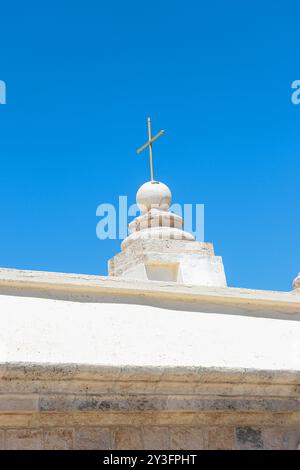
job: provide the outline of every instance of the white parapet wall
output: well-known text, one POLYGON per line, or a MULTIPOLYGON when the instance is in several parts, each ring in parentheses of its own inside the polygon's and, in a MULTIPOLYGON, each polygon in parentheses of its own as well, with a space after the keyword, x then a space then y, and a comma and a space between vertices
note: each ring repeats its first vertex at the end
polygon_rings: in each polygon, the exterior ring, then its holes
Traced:
POLYGON ((0 448, 110 448, 296 448, 300 440, 300 400, 299 394, 300 368, 300 293, 296 289, 292 292, 275 292, 152 281, 143 282, 120 278, 0 269, 0 363, 0 448))

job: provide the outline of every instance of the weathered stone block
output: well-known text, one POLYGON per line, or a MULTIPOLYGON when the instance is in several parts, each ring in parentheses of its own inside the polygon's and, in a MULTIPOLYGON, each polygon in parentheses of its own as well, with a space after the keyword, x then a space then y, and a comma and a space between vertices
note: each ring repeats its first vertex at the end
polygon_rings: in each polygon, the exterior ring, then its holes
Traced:
POLYGON ((204 445, 205 449, 210 450, 229 450, 234 448, 234 428, 218 427, 210 427, 204 430, 204 445))
POLYGON ((43 449, 43 434, 42 430, 26 429, 22 429, 18 430, 6 430, 6 450, 39 450, 43 449))
POLYGON ((4 450, 5 449, 4 434, 4 430, 0 430, 0 450, 4 450))
POLYGON ((192 427, 180 426, 178 427, 171 428, 170 433, 170 448, 178 450, 187 450, 191 449, 198 450, 204 449, 204 440, 203 429, 198 427, 192 427))
POLYGON ((235 432, 236 438, 236 445, 238 450, 254 450, 263 449, 263 442, 261 430, 256 428, 248 427, 238 427, 235 432))
POLYGON ((266 450, 282 450, 286 448, 285 433, 284 431, 279 429, 270 428, 268 429, 263 429, 262 434, 264 446, 265 451, 266 450))
POLYGON ((17 395, 11 394, 13 395, 0 395, 0 411, 10 411, 8 412, 17 411, 38 411, 38 395, 17 395))
POLYGON ((143 439, 142 432, 141 428, 132 426, 127 426, 129 427, 123 426, 125 427, 120 427, 113 429, 113 449, 125 449, 129 450, 134 449, 144 449, 143 439))
POLYGON ((80 428, 76 430, 75 435, 75 449, 82 450, 104 450, 111 449, 110 436, 109 429, 100 427, 88 427, 86 428, 80 428))
POLYGON ((44 432, 44 448, 48 450, 69 450, 73 449, 73 429, 56 428, 52 429, 50 428, 44 432))
POLYGON ((170 438, 169 429, 166 427, 154 426, 144 427, 143 431, 144 445, 144 449, 148 449, 166 450, 170 448, 170 438))
MULTIPOLYGON (((283 439, 282 443, 283 449, 290 450, 300 450, 300 426, 298 425, 296 429, 292 429, 287 431, 283 433, 283 439)), ((272 435, 269 437, 268 441, 266 436, 266 442, 270 441, 272 439, 272 435)), ((277 441, 278 442, 280 442, 280 435, 277 441)), ((275 429, 272 434, 274 433, 277 431, 275 429)), ((274 439, 276 439, 276 436, 274 436, 274 439)))
POLYGON ((76 396, 71 394, 69 395, 51 395, 41 396, 39 404, 40 411, 82 411, 86 412, 91 411, 136 411, 165 409, 167 406, 167 398, 140 394, 136 395, 121 396, 105 395, 78 395, 76 396))

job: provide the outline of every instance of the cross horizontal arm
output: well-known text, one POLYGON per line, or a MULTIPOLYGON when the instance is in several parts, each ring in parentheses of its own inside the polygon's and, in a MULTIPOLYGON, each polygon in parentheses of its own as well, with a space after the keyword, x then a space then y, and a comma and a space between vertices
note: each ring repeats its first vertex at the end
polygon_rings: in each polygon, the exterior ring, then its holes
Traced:
POLYGON ((155 136, 139 149, 137 150, 137 154, 139 154, 146 148, 150 145, 158 138, 163 134, 166 132, 163 130, 162 130, 155 136))

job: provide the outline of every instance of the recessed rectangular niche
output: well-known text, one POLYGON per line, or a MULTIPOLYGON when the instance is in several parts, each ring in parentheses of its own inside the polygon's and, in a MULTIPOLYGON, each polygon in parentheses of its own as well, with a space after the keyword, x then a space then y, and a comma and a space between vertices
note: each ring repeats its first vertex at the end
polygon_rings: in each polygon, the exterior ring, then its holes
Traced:
POLYGON ((145 266, 148 280, 164 281, 171 282, 180 282, 180 276, 179 263, 147 263, 145 266))

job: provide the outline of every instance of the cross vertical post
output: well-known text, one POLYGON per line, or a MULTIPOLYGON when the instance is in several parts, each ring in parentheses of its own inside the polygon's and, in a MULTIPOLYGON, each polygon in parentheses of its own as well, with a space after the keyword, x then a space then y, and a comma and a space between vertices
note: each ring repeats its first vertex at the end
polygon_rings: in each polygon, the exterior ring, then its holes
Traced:
POLYGON ((142 146, 138 151, 137 149, 137 154, 139 154, 145 149, 149 146, 149 150, 150 170, 150 177, 152 183, 154 180, 153 160, 152 143, 162 135, 166 131, 162 130, 161 130, 156 136, 152 137, 151 120, 150 116, 149 118, 148 116, 148 142, 142 146))
POLYGON ((149 150, 150 168, 150 175, 151 181, 154 181, 153 161, 152 148, 152 141, 151 143, 152 136, 151 123, 151 119, 152 118, 148 117, 148 130, 149 146, 149 150))

